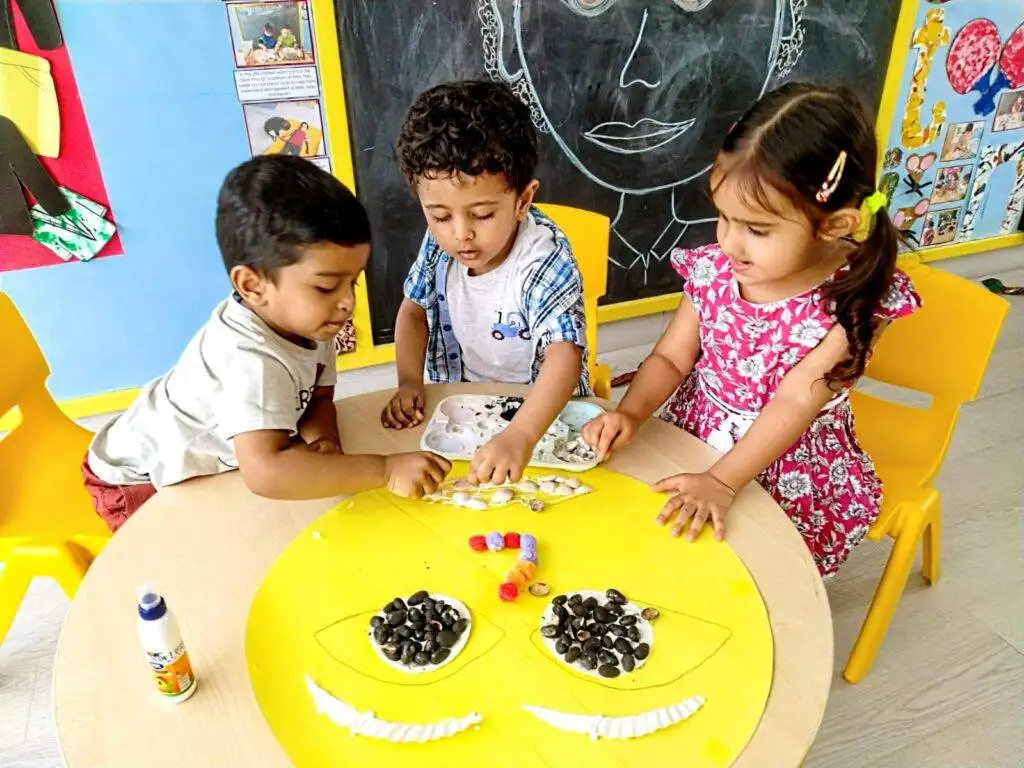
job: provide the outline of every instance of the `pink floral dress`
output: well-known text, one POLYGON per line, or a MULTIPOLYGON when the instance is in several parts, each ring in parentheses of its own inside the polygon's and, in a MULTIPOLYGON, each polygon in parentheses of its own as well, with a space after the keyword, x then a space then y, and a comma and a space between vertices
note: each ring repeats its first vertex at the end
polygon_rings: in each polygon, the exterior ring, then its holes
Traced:
MULTIPOLYGON (((820 287, 781 301, 754 305, 742 299, 727 258, 717 244, 691 250, 679 249, 672 256, 673 266, 685 281, 684 292, 699 313, 701 354, 692 373, 671 398, 661 418, 682 428, 723 452, 728 451, 771 399, 786 374, 824 338, 837 321, 822 305, 820 287)), ((857 442, 846 392, 830 401, 794 445, 759 475, 758 481, 785 510, 804 539, 822 575, 832 575, 863 538, 880 511, 882 488, 871 461, 857 442)), ((907 275, 898 270, 876 313, 889 321, 910 314, 922 305, 907 275)))

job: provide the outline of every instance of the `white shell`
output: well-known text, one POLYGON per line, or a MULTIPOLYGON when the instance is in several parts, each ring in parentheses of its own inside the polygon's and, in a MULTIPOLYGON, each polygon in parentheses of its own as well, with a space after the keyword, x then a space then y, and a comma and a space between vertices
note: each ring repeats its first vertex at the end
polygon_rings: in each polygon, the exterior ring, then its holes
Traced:
POLYGON ((527 480, 523 480, 518 485, 518 489, 522 492, 531 494, 539 492, 539 486, 535 482, 527 480))
POLYGON ((554 495, 556 492, 558 486, 555 482, 550 480, 547 480, 540 483, 539 488, 540 492, 550 495, 554 495))
POLYGON ((478 497, 474 497, 467 500, 464 506, 475 511, 482 511, 488 507, 488 503, 478 497))
POLYGON ((491 504, 505 504, 511 501, 514 495, 512 490, 507 488, 500 488, 493 493, 491 497, 491 504))
POLYGON ((465 491, 461 490, 455 492, 452 496, 452 501, 460 505, 464 505, 468 503, 471 499, 471 495, 465 491))
POLYGON ((566 483, 561 483, 557 485, 555 490, 555 494, 561 496, 570 496, 574 494, 574 490, 571 486, 566 483))
POLYGON ((580 478, 573 477, 569 477, 562 480, 563 484, 568 486, 573 489, 579 488, 581 484, 580 478))
POLYGON ((467 480, 461 479, 455 481, 452 487, 456 490, 468 490, 472 488, 471 484, 467 480))
POLYGON ((627 717, 605 717, 601 715, 587 715, 563 712, 536 706, 524 705, 524 709, 543 721, 562 731, 588 735, 593 741, 599 738, 622 739, 635 738, 644 736, 689 718, 703 706, 706 700, 700 696, 694 696, 665 708, 627 717))
POLYGON ((574 489, 574 495, 582 495, 590 493, 593 489, 586 485, 581 484, 574 489))

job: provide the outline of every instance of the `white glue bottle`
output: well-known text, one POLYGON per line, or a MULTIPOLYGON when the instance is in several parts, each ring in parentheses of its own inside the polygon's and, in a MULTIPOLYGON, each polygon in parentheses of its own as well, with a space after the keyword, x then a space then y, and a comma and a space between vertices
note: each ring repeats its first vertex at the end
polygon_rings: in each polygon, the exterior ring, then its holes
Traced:
POLYGON ((147 584, 138 588, 138 631, 140 642, 149 662, 160 693, 169 701, 177 703, 187 700, 196 690, 196 681, 178 625, 162 596, 151 585, 147 584))

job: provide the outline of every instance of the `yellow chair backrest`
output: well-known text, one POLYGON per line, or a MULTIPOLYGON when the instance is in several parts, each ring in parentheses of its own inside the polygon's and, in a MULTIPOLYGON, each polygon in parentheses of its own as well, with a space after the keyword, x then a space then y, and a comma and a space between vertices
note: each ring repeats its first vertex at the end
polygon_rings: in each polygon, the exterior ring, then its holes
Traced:
POLYGON ((50 373, 48 365, 31 332, 11 300, 6 294, 0 292, 0 356, 5 369, 0 378, 0 419, 16 406, 22 406, 23 411, 32 404, 49 403, 56 408, 46 388, 46 381, 50 373))
POLYGON ((583 278, 585 312, 587 323, 587 339, 591 377, 594 378, 597 356, 597 324, 598 301, 606 293, 607 285, 610 221, 608 217, 594 212, 562 205, 540 204, 539 209, 556 222, 568 238, 583 278))
POLYGON ((919 265, 906 268, 923 301, 923 307, 912 315, 894 322, 881 336, 866 369, 866 376, 878 381, 932 395, 935 401, 952 405, 972 400, 977 396, 986 368, 1008 308, 1008 303, 982 287, 940 269, 919 265))

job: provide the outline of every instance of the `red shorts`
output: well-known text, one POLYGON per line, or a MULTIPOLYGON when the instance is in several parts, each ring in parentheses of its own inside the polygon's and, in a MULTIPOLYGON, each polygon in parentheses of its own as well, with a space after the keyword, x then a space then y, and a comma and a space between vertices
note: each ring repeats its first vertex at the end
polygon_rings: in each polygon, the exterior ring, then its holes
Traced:
POLYGON ((81 467, 85 483, 85 487, 91 498, 96 511, 112 531, 115 531, 150 498, 157 492, 152 484, 111 485, 97 477, 90 468, 87 455, 81 467))

